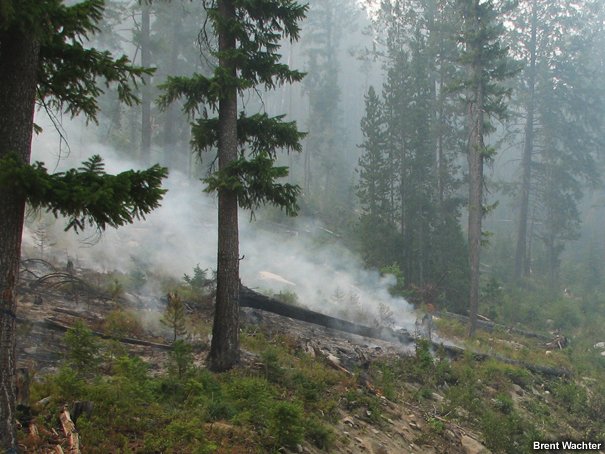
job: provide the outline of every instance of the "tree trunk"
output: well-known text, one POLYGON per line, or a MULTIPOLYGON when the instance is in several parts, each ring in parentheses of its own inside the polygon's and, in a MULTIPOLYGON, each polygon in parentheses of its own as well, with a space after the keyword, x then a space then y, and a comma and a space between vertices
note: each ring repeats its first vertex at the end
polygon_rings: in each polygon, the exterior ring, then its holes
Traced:
POLYGON ((483 116, 477 102, 469 108, 469 114, 471 131, 469 142, 468 162, 469 166, 469 205, 468 232, 470 276, 470 293, 469 316, 470 321, 469 336, 473 336, 476 330, 479 299, 480 259, 481 249, 483 208, 483 137, 481 132, 483 121, 483 116))
MULTIPOLYGON (((0 199, 0 275, 0 290, 2 297, 0 308, 0 450, 4 449, 8 452, 17 452, 17 439, 15 421, 15 357, 16 285, 19 274, 19 266, 25 204, 24 198, 12 189, 3 189, 0 199)), ((14 151, 24 163, 29 163, 30 158, 39 53, 39 43, 16 27, 0 34, 0 48, 2 56, 0 63, 0 159, 14 151)))
MULTIPOLYGON (((177 141, 175 133, 175 124, 177 121, 177 117, 180 113, 176 110, 174 105, 170 104, 167 108, 164 115, 164 162, 174 168, 182 170, 186 167, 183 163, 184 159, 180 152, 182 150, 177 150, 177 141)), ((180 22, 175 20, 173 25, 172 34, 172 50, 170 60, 171 74, 178 74, 178 59, 180 47, 179 38, 179 33, 180 22)))
MULTIPOLYGON (((479 62, 475 62, 471 69, 471 76, 476 82, 475 92, 472 94, 473 98, 468 106, 469 128, 468 151, 469 177, 469 207, 468 230, 470 277, 469 328, 468 332, 469 336, 473 336, 477 328, 477 318, 479 299, 480 261, 481 249, 483 210, 483 192, 484 182, 483 178, 484 152, 484 84, 482 74, 482 69, 479 62)), ((474 21, 474 30, 480 30, 479 19, 476 15, 474 21)), ((479 53, 482 49, 473 49, 473 51, 479 53)))
MULTIPOLYGON (((218 372, 228 370, 238 363, 240 355, 239 348, 239 248, 238 225, 238 202, 236 193, 223 187, 218 191, 218 249, 216 305, 210 354, 210 369, 218 372)), ((219 169, 223 169, 237 158, 237 93, 235 85, 236 71, 235 62, 224 54, 236 46, 235 38, 225 30, 226 24, 222 24, 219 34, 219 51, 221 55, 218 63, 232 79, 228 94, 219 101, 219 148, 218 153, 219 169)), ((235 19, 235 8, 233 0, 223 0, 219 2, 220 19, 226 23, 235 19)))
MULTIPOLYGON (((141 97, 142 116, 141 121, 141 161, 147 166, 151 161, 151 142, 152 136, 151 113, 151 77, 145 74, 142 78, 143 82, 141 97)), ((141 7, 142 14, 141 37, 140 46, 141 44, 141 66, 148 68, 151 66, 150 35, 150 4, 148 0, 143 0, 141 7)))
POLYGON ((527 115, 525 129, 525 143, 522 158, 522 171, 521 204, 519 209, 519 213, 517 231, 517 240, 514 265, 514 276, 517 281, 522 276, 529 276, 530 264, 528 260, 527 243, 527 230, 531 181, 534 133, 535 87, 536 55, 537 1, 538 0, 534 0, 532 7, 532 21, 531 36, 529 45, 530 61, 529 72, 527 77, 528 85, 528 92, 527 115))

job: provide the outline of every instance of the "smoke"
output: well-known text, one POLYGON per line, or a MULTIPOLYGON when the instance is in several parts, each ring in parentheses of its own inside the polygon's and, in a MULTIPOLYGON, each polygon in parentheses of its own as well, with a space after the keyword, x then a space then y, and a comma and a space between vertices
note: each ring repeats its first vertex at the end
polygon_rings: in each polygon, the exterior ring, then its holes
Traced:
MULTIPOLYGON (((392 276, 381 277, 377 271, 365 269, 360 258, 340 244, 337 237, 313 219, 296 219, 293 225, 284 226, 262 219, 260 213, 257 220, 251 222, 249 213, 241 211, 240 216, 240 272, 242 283, 249 287, 272 293, 284 292, 295 293, 301 305, 329 315, 366 318, 367 323, 391 317, 397 325, 409 327, 415 321, 411 305, 402 298, 393 298, 388 291, 389 286, 394 284, 392 276)), ((203 192, 203 184, 197 179, 190 180, 179 172, 172 172, 164 186, 169 190, 159 208, 142 220, 116 230, 111 229, 99 236, 95 231, 77 235, 72 232, 63 232, 64 220, 54 221, 50 215, 31 218, 24 233, 24 249, 35 247, 38 242, 37 230, 42 223, 55 257, 64 262, 69 258, 78 266, 105 271, 130 272, 134 267, 143 265, 153 274, 170 276, 179 279, 186 273, 190 275, 197 264, 203 269, 214 269, 216 265, 217 233, 217 205, 214 197, 203 192)), ((116 173, 132 168, 141 168, 134 162, 126 159, 110 148, 99 144, 71 140, 71 152, 57 159, 58 141, 54 134, 45 133, 35 139, 33 149, 34 160, 44 161, 48 169, 59 171, 76 166, 95 153, 103 156, 107 173, 116 173)))

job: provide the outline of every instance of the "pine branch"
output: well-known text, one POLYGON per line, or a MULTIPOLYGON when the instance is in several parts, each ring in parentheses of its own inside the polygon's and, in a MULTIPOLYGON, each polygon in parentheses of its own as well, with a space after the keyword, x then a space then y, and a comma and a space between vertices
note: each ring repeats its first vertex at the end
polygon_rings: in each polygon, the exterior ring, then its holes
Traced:
POLYGON ((23 164, 15 154, 11 154, 0 161, 0 188, 12 187, 20 192, 34 209, 45 209, 56 217, 60 215, 66 217, 68 222, 65 230, 82 231, 87 226, 103 231, 109 226, 115 228, 143 218, 159 205, 167 190, 161 188, 162 180, 168 176, 168 169, 157 165, 145 170, 137 171, 131 170, 115 175, 106 174, 100 156, 93 156, 78 169, 71 169, 63 173, 49 174, 43 163, 37 162, 33 165, 23 164))

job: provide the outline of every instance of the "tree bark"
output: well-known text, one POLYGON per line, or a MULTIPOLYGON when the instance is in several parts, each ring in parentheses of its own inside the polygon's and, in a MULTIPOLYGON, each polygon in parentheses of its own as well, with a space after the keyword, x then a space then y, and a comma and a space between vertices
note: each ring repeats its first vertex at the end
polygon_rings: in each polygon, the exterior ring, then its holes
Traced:
MULTIPOLYGON (((177 141, 175 133, 175 125, 177 121, 177 117, 180 113, 176 110, 174 105, 170 104, 167 108, 164 115, 164 162, 169 163, 173 167, 183 170, 187 167, 183 164, 184 159, 179 150, 176 149, 177 145, 177 141)), ((179 39, 179 29, 181 25, 179 21, 175 20, 172 26, 172 49, 170 59, 171 74, 178 74, 178 67, 180 46, 179 39)))
MULTIPOLYGON (((210 354, 210 369, 218 372, 228 370, 238 363, 240 358, 239 345, 239 253, 238 208, 237 193, 223 186, 218 192, 218 248, 216 305, 210 354)), ((219 102, 219 147, 218 152, 219 170, 224 168, 237 159, 237 93, 235 82, 237 75, 235 63, 231 58, 225 57, 225 53, 236 47, 235 37, 226 31, 227 24, 235 19, 235 8, 233 0, 221 0, 218 5, 220 16, 223 22, 219 36, 220 67, 224 69, 231 80, 228 92, 219 102)))
MULTIPOLYGON (((483 199, 484 181, 483 177, 484 157, 484 83, 480 63, 475 61, 471 68, 471 76, 476 82, 472 99, 468 106, 469 131, 468 148, 469 180, 469 207, 468 230, 470 278, 469 328, 468 332, 469 336, 473 336, 477 328, 477 318, 479 299, 480 261, 481 249, 483 210, 483 199)), ((475 30, 480 30, 479 18, 475 14, 474 23, 475 30)), ((480 53, 482 49, 472 49, 472 51, 480 53)))
MULTIPOLYGON (((25 208, 25 200, 20 194, 12 189, 3 189, 0 199, 0 277, 0 291, 2 295, 0 306, 0 448, 10 453, 18 451, 15 421, 15 364, 16 285, 19 273, 20 252, 25 208)), ((39 54, 39 44, 31 35, 21 31, 17 26, 0 34, 0 50, 2 57, 0 61, 0 159, 14 151, 22 161, 29 164, 30 159, 39 54)))
MULTIPOLYGON (((151 142, 152 136, 151 113, 151 77, 148 75, 142 75, 143 84, 141 92, 142 121, 141 126, 141 162, 147 165, 151 162, 151 142)), ((151 66, 150 33, 150 11, 151 7, 148 0, 143 0, 141 7, 142 20, 141 25, 141 66, 148 68, 151 66)))
POLYGON ((528 259, 527 242, 527 229, 531 184, 532 162, 534 135, 535 86, 536 58, 536 45, 537 11, 538 5, 537 0, 533 0, 532 11, 531 35, 529 44, 530 64, 527 77, 528 87, 528 92, 527 115, 525 129, 525 141, 522 159, 522 176, 521 197, 518 220, 517 231, 517 239, 514 266, 514 276, 517 281, 522 276, 529 276, 530 264, 528 259))

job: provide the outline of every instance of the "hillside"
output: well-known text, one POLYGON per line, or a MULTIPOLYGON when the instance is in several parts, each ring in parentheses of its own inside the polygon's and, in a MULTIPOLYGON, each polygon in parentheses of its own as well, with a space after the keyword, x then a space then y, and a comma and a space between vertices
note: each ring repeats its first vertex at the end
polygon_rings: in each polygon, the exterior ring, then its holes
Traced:
MULTIPOLYGON (((580 355, 574 347, 546 351, 543 339, 512 334, 497 328, 465 342, 476 352, 451 357, 444 348, 433 349, 425 339, 405 345, 348 334, 253 309, 242 309, 242 362, 235 370, 218 376, 204 368, 211 328, 211 297, 187 283, 165 282, 181 295, 186 304, 187 336, 171 345, 171 331, 157 321, 166 313, 164 294, 127 293, 119 286, 120 277, 83 270, 61 271, 44 261, 25 262, 20 291, 20 338, 18 348, 20 367, 27 367, 31 376, 31 409, 21 409, 21 444, 25 453, 72 452, 59 418, 64 406, 72 408, 82 453, 258 453, 273 452, 406 454, 411 453, 532 453, 532 443, 561 441, 600 442, 605 434, 603 383, 599 375, 602 357, 595 351, 580 355), (520 366, 485 357, 496 354, 517 360, 573 372, 570 379, 539 374, 520 366), (95 408, 78 418, 78 402, 91 401, 95 408)), ((435 319, 436 330, 449 344, 464 347, 464 326, 455 320, 435 319)))

